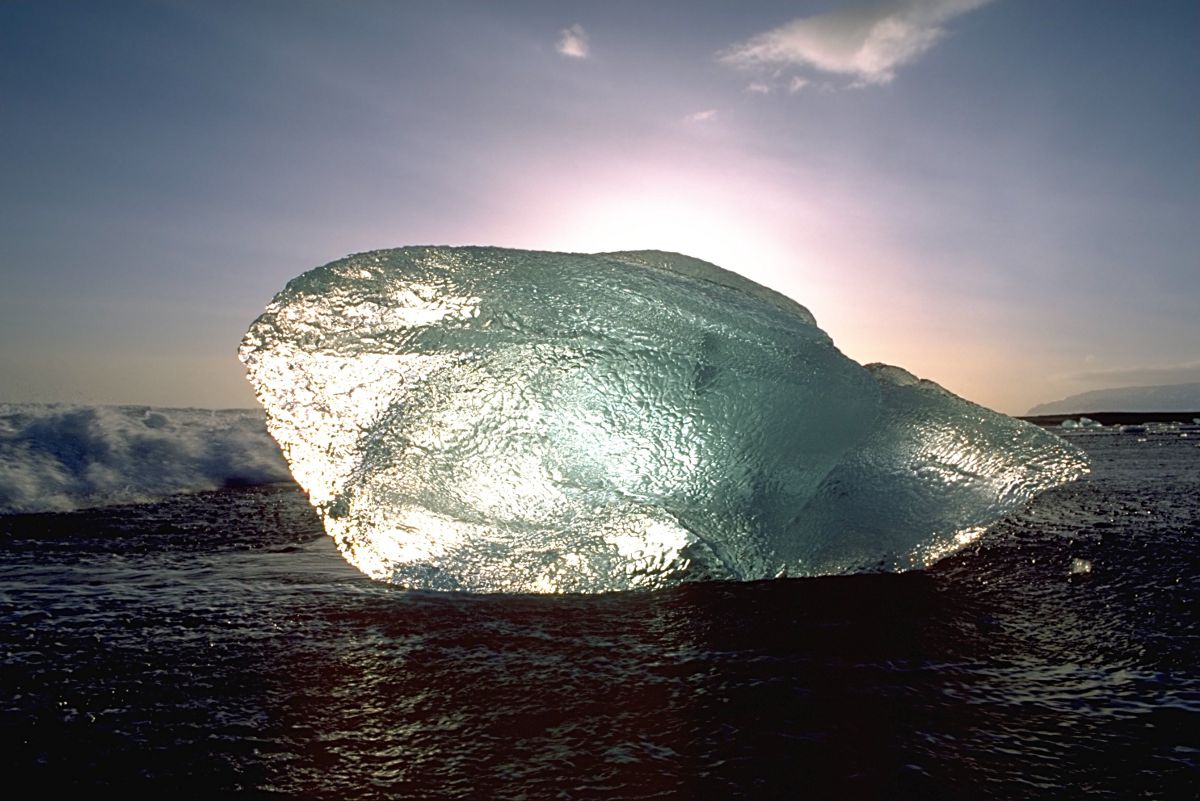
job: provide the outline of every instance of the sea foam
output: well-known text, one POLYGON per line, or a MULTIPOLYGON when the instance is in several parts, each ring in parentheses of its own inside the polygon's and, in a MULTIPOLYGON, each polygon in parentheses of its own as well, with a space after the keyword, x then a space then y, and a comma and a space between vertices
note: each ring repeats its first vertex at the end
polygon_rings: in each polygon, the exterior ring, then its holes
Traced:
POLYGON ((234 485, 257 484, 290 480, 289 473, 275 442, 267 435, 261 411, 253 410, 156 409, 144 406, 78 406, 31 404, 0 404, 0 513, 62 511, 114 504, 152 501, 171 494, 209 490, 234 485))

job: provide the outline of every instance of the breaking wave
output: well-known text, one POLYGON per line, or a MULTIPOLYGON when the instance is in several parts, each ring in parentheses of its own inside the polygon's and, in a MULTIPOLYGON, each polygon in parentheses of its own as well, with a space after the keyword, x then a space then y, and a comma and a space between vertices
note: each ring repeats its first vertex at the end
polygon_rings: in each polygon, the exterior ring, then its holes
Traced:
POLYGON ((81 406, 26 404, 0 404, 0 513, 67 511, 81 508, 151 501, 173 494, 210 490, 231 486, 289 481, 291 477, 276 442, 266 432, 263 414, 257 410, 158 409, 145 406, 81 406))

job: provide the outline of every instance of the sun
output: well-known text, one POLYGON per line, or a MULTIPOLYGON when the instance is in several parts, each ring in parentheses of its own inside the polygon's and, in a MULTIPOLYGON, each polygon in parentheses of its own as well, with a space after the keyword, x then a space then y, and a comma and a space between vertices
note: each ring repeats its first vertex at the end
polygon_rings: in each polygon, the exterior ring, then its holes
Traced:
POLYGON ((724 196, 710 188, 653 188, 635 185, 621 190, 612 190, 568 206, 560 216, 548 238, 552 249, 592 253, 622 250, 666 250, 705 260, 750 277, 754 275, 761 279, 782 261, 781 254, 770 246, 771 237, 738 203, 736 197, 724 196))

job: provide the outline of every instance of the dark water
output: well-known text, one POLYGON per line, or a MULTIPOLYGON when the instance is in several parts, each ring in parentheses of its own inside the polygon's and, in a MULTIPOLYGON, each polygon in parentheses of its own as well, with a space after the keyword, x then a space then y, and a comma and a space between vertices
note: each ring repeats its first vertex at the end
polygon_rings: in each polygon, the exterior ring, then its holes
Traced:
POLYGON ((921 573, 689 586, 666 592, 595 597, 473 597, 407 593, 370 582, 342 562, 296 488, 284 484, 177 497, 159 504, 0 519, 0 731, 5 779, 48 790, 99 787, 208 796, 232 792, 322 798, 1114 798, 1194 798, 1200 788, 1200 432, 1126 435, 1109 430, 1071 435, 1093 456, 1093 476, 1039 497, 1027 510, 997 525, 973 548, 921 573))

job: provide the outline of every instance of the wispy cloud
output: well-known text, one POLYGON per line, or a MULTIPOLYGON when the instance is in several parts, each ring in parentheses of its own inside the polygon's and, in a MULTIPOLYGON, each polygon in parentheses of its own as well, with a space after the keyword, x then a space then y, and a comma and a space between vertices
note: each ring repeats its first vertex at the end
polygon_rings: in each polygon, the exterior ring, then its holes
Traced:
POLYGON ((747 85, 746 91, 753 94, 768 94, 771 90, 770 85, 764 82, 756 81, 747 85))
POLYGON ((704 123, 713 121, 717 119, 718 115, 717 109, 708 109, 689 114, 683 120, 688 123, 704 123))
POLYGON ((852 77, 857 85, 889 83, 898 68, 915 60, 946 36, 945 24, 955 17, 987 4, 991 0, 883 0, 877 3, 842 9, 825 14, 797 19, 736 44, 719 54, 721 62, 740 68, 762 68, 777 73, 790 67, 804 67, 852 77))
POLYGON ((570 57, 584 59, 589 57, 590 51, 590 45, 588 35, 581 24, 576 23, 568 28, 561 30, 556 45, 557 50, 560 54, 570 57))
POLYGON ((1070 380, 1088 384, 1111 387, 1161 385, 1200 382, 1200 360, 1184 363, 1101 370, 1085 371, 1066 376, 1070 380))

